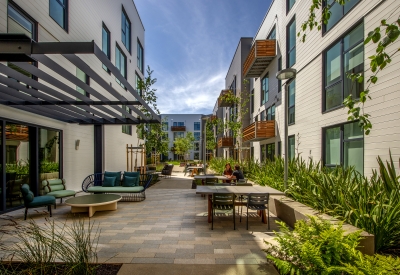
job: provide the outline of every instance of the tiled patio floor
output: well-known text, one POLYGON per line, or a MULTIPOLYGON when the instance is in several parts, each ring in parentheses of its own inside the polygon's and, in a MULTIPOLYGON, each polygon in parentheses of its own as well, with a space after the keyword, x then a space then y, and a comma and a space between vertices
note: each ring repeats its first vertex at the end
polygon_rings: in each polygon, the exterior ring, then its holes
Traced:
MULTIPOLYGON (((271 215, 271 230, 267 231, 267 225, 262 223, 256 213, 252 212, 249 219, 249 226, 250 230, 246 230, 246 219, 244 214, 241 224, 236 212, 237 229, 233 230, 232 216, 226 216, 223 212, 214 218, 214 230, 210 230, 212 225, 207 223, 207 200, 195 194, 195 190, 190 189, 192 178, 184 177, 182 173, 175 173, 171 179, 164 179, 146 191, 146 200, 139 202, 119 202, 117 211, 96 212, 90 221, 95 221, 101 230, 98 247, 98 262, 117 263, 138 263, 147 264, 151 263, 170 264, 265 264, 265 254, 262 250, 265 246, 263 239, 272 239, 274 235, 273 230, 278 230, 275 222, 276 218, 271 215)), ((63 204, 53 211, 53 218, 60 221, 71 219, 70 207, 63 204)), ((39 223, 45 222, 46 215, 35 213, 35 209, 29 209, 28 216, 39 223)), ((23 209, 6 214, 16 219, 23 220, 23 209)))

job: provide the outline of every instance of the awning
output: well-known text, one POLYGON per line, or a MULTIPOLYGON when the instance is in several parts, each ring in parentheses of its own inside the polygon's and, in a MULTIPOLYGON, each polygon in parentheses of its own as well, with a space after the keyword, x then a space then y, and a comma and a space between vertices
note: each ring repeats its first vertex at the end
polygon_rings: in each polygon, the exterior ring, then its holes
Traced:
POLYGON ((35 42, 23 34, 0 34, 0 61, 12 62, 13 68, 0 63, 0 104, 5 105, 68 123, 91 124, 124 124, 161 123, 161 117, 154 112, 111 62, 105 54, 94 42, 35 42), (83 54, 94 55, 99 61, 99 68, 104 64, 115 78, 123 84, 129 96, 128 98, 112 87, 112 83, 104 79, 76 54, 83 54), (90 77, 90 81, 96 82, 102 89, 95 89, 82 81, 51 58, 52 55, 61 55, 69 62, 78 68, 90 77), (89 96, 81 93, 71 86, 75 85, 85 91, 89 96), (137 108, 142 105, 147 115, 137 108), (123 105, 131 110, 132 114, 125 108, 119 105, 123 105), (33 65, 32 62, 37 62, 38 66, 33 65), (28 73, 35 77, 27 76, 28 73), (65 83, 73 83, 69 85, 65 83))

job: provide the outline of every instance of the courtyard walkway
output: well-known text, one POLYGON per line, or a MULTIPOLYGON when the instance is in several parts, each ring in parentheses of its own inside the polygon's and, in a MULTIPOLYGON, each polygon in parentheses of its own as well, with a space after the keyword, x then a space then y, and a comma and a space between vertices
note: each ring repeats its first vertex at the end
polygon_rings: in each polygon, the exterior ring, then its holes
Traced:
MULTIPOLYGON (((138 274, 278 274, 273 268, 266 264, 265 254, 262 250, 265 246, 263 239, 271 240, 274 236, 273 230, 279 229, 275 223, 276 218, 271 215, 271 230, 267 231, 267 225, 261 223, 260 219, 255 212, 251 213, 249 221, 249 230, 246 230, 246 223, 245 214, 240 224, 239 217, 236 212, 237 228, 233 230, 232 216, 226 216, 223 212, 214 218, 214 230, 210 230, 212 225, 207 223, 207 202, 205 198, 195 194, 196 190, 191 190, 191 178, 175 172, 171 179, 163 179, 151 187, 146 192, 146 200, 139 202, 119 202, 117 211, 96 212, 91 219, 101 229, 98 246, 98 262, 103 263, 124 263, 119 274, 132 274, 133 269, 138 274), (171 273, 166 272, 167 268, 171 273)), ((70 207, 63 204, 53 211, 53 218, 60 221, 71 219, 70 207)), ((44 223, 47 216, 30 209, 27 215, 38 223, 44 223)), ((23 209, 6 214, 16 219, 23 220, 23 209)), ((88 195, 82 192, 78 195, 88 195)))

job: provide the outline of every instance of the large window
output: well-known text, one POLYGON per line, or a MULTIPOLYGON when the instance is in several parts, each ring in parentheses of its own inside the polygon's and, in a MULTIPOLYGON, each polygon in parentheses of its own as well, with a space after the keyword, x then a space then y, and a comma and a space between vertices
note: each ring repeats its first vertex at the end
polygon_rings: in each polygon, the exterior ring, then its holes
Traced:
MULTIPOLYGON (((121 50, 118 45, 116 45, 115 64, 116 68, 120 71, 123 77, 126 78, 127 72, 126 73, 127 69, 126 57, 121 50)), ((122 86, 124 88, 126 87, 116 78, 116 82, 122 86)))
POLYGON ((295 0, 286 0, 287 12, 288 13, 291 9, 295 3, 297 1, 295 0))
POLYGON ((294 159, 295 157, 295 136, 293 135, 288 137, 288 156, 289 160, 294 159))
POLYGON ((122 16, 121 25, 121 30, 122 28, 121 36, 122 42, 125 46, 128 51, 131 52, 131 24, 129 19, 123 7, 122 9, 121 18, 122 16))
MULTIPOLYGON (((132 126, 130 125, 122 125, 122 133, 129 134, 127 135, 132 135, 132 126)), ((129 107, 125 106, 122 107, 127 111, 127 112, 131 114, 131 109, 129 107)), ((122 115, 125 117, 127 116, 122 115)))
POLYGON ((137 66, 142 73, 143 73, 144 61, 143 62, 144 58, 143 53, 143 48, 139 40, 137 42, 137 66))
POLYGON ((269 91, 269 76, 268 74, 262 79, 261 84, 261 105, 266 103, 267 101, 268 103, 269 91))
MULTIPOLYGON (((102 33, 102 50, 106 55, 108 58, 109 60, 111 56, 111 52, 110 47, 111 49, 110 42, 110 33, 107 27, 106 27, 103 22, 102 33)), ((110 73, 110 71, 103 63, 103 69, 110 73)))
POLYGON ((174 141, 178 138, 183 138, 184 136, 184 132, 175 132, 174 131, 173 136, 174 141))
POLYGON ((196 131, 200 131, 200 122, 194 122, 194 130, 196 131))
POLYGON ((194 147, 193 146, 194 150, 195 151, 200 151, 200 143, 199 142, 195 142, 193 143, 194 147))
POLYGON ((168 122, 162 122, 162 131, 168 131, 168 122))
POLYGON ((363 130, 359 127, 358 122, 351 122, 353 123, 348 123, 331 127, 324 129, 324 163, 326 167, 342 166, 345 168, 352 166, 363 175, 364 153, 364 139, 363 130))
POLYGON ((49 0, 49 11, 50 17, 54 19, 59 26, 65 30, 68 31, 68 0, 49 0))
POLYGON ((288 124, 290 125, 295 123, 295 86, 296 82, 297 81, 293 80, 288 87, 288 124))
POLYGON ((271 39, 272 41, 272 39, 276 39, 276 27, 274 26, 272 30, 270 32, 267 38, 267 39, 271 39))
POLYGON ((185 126, 184 122, 173 122, 173 126, 185 126))
POLYGON ((323 2, 324 6, 328 6, 329 8, 330 13, 330 17, 327 24, 324 24, 323 32, 324 30, 324 32, 329 30, 355 6, 361 0, 349 0, 345 1, 345 5, 341 5, 334 0, 324 0, 323 2))
POLYGON ((325 77, 324 82, 325 86, 324 101, 324 111, 337 107, 342 105, 343 101, 348 95, 352 95, 353 99, 359 98, 360 94, 364 87, 363 81, 360 83, 347 78, 347 74, 354 73, 363 73, 364 69, 364 45, 363 41, 364 37, 363 31, 364 27, 362 23, 346 35, 324 53, 325 65, 324 63, 325 77))
POLYGON ((254 89, 253 89, 250 94, 250 114, 254 113, 254 89))
POLYGON ((194 135, 194 139, 197 141, 201 140, 200 139, 200 132, 195 132, 193 133, 194 135))
POLYGON ((264 121, 265 119, 265 111, 262 111, 260 114, 260 121, 264 121))
POLYGON ((275 104, 273 105, 266 110, 266 120, 275 120, 275 104))
POLYGON ((263 162, 266 160, 266 156, 265 145, 260 145, 260 161, 263 162))
MULTIPOLYGON (((281 71, 282 69, 282 57, 279 57, 278 62, 278 71, 281 71)), ((278 92, 281 92, 282 88, 282 80, 279 79, 278 82, 278 92)))
POLYGON ((287 59, 286 57, 287 63, 287 67, 292 67, 296 62, 296 22, 295 18, 293 18, 287 27, 287 59))
POLYGON ((266 159, 269 159, 270 161, 274 161, 275 153, 275 143, 270 143, 272 144, 267 144, 266 147, 266 159))
POLYGON ((36 40, 36 23, 30 18, 26 16, 15 7, 9 4, 8 7, 7 29, 8 34, 9 33, 21 33, 26 35, 31 38, 31 39, 36 40))

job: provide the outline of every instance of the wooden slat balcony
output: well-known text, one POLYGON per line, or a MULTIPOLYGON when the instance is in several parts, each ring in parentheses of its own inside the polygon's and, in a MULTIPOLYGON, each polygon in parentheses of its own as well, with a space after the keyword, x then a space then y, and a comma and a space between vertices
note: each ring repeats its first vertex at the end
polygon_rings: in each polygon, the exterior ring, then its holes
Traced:
POLYGON ((220 137, 218 140, 218 148, 231 147, 235 146, 234 145, 233 142, 233 138, 231 137, 220 137))
POLYGON ((275 120, 271 120, 267 121, 257 121, 244 128, 243 133, 243 142, 256 141, 257 141, 270 138, 275 137, 275 120))
POLYGON ((256 40, 251 49, 243 65, 243 72, 244 78, 255 78, 260 77, 265 70, 276 56, 276 40, 256 40))
POLYGON ((233 106, 233 102, 232 102, 228 100, 230 96, 231 94, 232 96, 232 91, 231 91, 227 89, 226 90, 222 90, 219 97, 218 98, 218 107, 229 107, 233 106))
POLYGON ((209 118, 210 122, 211 121, 217 120, 217 116, 215 115, 211 115, 209 118))
POLYGON ((20 125, 16 125, 13 127, 12 127, 9 125, 7 125, 6 128, 6 140, 23 141, 29 141, 29 131, 27 126, 20 125))
POLYGON ((184 126, 171 126, 171 131, 186 131, 186 127, 184 126))

